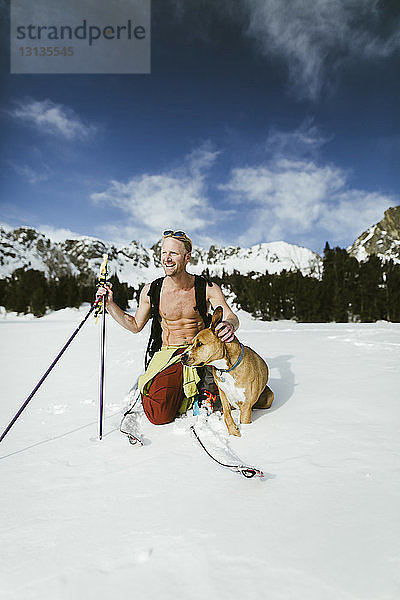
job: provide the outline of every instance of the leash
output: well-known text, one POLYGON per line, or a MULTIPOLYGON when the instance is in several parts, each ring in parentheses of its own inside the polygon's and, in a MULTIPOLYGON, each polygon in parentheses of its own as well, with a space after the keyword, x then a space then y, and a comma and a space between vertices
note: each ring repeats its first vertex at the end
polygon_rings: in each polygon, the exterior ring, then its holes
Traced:
POLYGON ((222 466, 233 470, 241 474, 247 478, 253 478, 255 475, 263 479, 264 475, 262 471, 254 467, 243 465, 232 465, 226 464, 221 462, 213 456, 212 456, 203 443, 197 433, 193 424, 190 428, 198 442, 210 458, 222 466))

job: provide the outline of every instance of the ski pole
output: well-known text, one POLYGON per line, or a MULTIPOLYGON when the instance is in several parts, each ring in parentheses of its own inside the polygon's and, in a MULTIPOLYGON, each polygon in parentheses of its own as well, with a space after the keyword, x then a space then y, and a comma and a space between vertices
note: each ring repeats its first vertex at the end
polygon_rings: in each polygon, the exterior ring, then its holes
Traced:
MULTIPOLYGON (((96 315, 102 312, 102 325, 100 342, 101 350, 100 366, 99 385, 99 422, 98 426, 99 434, 99 440, 102 440, 103 428, 104 398, 104 381, 105 359, 105 348, 106 326, 106 317, 105 296, 102 296, 101 302, 96 311, 96 315)), ((100 267, 98 287, 105 285, 111 285, 107 281, 107 273, 108 255, 103 253, 103 261, 100 267)))
POLYGON ((92 312, 97 306, 102 298, 98 297, 92 305, 90 309, 85 317, 78 326, 54 360, 49 367, 33 390, 19 410, 7 427, 0 437, 0 443, 4 438, 17 420, 30 401, 36 393, 49 374, 63 354, 80 330, 92 312))
POLYGON ((104 394, 104 378, 105 356, 105 352, 106 316, 105 303, 103 300, 102 313, 102 320, 101 343, 101 353, 100 376, 99 404, 99 440, 103 439, 102 438, 103 428, 103 416, 104 394))

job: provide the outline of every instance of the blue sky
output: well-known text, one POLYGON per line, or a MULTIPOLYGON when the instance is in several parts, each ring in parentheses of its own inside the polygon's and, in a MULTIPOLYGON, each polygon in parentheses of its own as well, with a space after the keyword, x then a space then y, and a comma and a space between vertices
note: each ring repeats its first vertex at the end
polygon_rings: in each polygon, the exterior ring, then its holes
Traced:
POLYGON ((248 245, 279 240, 302 245, 322 253, 325 244, 347 246, 370 225, 381 219, 386 208, 400 204, 400 6, 397 1, 347 0, 333 3, 328 0, 244 0, 236 3, 226 0, 152 0, 152 67, 150 75, 11 75, 9 65, 7 2, 2 0, 0 125, 1 129, 0 221, 10 226, 31 225, 58 239, 78 234, 95 236, 119 244, 135 239, 149 246, 159 239, 161 230, 172 227, 186 230, 197 244, 248 245))

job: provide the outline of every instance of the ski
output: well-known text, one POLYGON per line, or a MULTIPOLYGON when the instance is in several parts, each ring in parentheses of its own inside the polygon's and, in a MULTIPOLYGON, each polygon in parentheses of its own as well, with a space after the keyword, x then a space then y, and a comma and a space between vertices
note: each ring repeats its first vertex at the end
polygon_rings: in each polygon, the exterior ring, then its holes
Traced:
POLYGON ((128 436, 128 440, 131 445, 135 445, 138 444, 142 446, 144 445, 144 443, 141 438, 137 437, 130 433, 131 434, 127 434, 128 436))
POLYGON ((120 431, 128 437, 128 440, 131 445, 138 445, 143 446, 144 444, 140 427, 140 423, 144 414, 141 403, 139 403, 140 397, 140 391, 138 387, 138 379, 134 386, 129 391, 127 395, 128 407, 123 415, 120 426, 120 431))
POLYGON ((241 464, 233 465, 223 463, 217 459, 209 452, 200 438, 197 433, 193 424, 190 428, 194 436, 197 440, 200 445, 204 450, 209 457, 217 463, 222 466, 228 468, 233 471, 235 471, 247 478, 252 478, 255 476, 262 478, 264 477, 264 473, 259 469, 255 467, 241 464))
MULTIPOLYGON (((135 445, 144 446, 143 437, 141 431, 140 424, 144 414, 143 408, 140 401, 140 392, 137 379, 135 384, 130 390, 127 395, 128 407, 124 413, 120 426, 120 431, 127 436, 130 444, 135 445)), ((238 462, 238 464, 227 464, 220 461, 211 454, 206 447, 196 431, 194 425, 190 425, 190 430, 200 445, 211 459, 224 467, 237 472, 247 478, 259 477, 263 479, 264 475, 261 470, 253 466, 242 464, 238 462)), ((202 415, 198 412, 197 419, 202 415)), ((203 410, 207 412, 205 407, 203 410)), ((194 412, 192 416, 196 416, 194 412)))

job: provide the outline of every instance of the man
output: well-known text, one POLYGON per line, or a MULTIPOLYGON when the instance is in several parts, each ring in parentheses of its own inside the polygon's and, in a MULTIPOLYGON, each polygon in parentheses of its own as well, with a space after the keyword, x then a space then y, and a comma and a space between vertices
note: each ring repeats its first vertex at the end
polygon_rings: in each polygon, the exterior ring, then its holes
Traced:
MULTIPOLYGON (((187 272, 186 268, 191 259, 192 243, 189 237, 182 231, 166 230, 163 235, 161 259, 165 277, 161 283, 161 291, 159 301, 159 309, 161 332, 161 348, 154 355, 144 374, 139 379, 143 408, 150 421, 155 424, 164 424, 173 421, 179 412, 185 412, 192 403, 198 390, 197 385, 200 379, 195 368, 183 366, 178 356, 205 325, 196 303, 195 286, 195 276, 187 272)), ((114 302, 112 290, 107 286, 99 288, 98 293, 106 296, 106 308, 110 315, 121 325, 133 333, 139 333, 149 320, 152 314, 151 297, 151 284, 146 284, 141 291, 138 308, 134 316, 127 314, 114 302)), ((214 309, 220 305, 223 309, 223 321, 215 328, 223 342, 231 342, 239 325, 238 318, 229 307, 219 286, 214 283, 208 283, 205 288, 207 306, 211 305, 214 309)))

